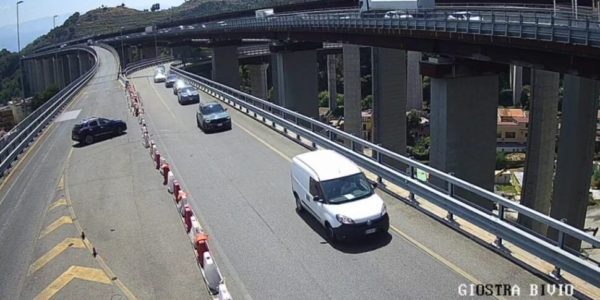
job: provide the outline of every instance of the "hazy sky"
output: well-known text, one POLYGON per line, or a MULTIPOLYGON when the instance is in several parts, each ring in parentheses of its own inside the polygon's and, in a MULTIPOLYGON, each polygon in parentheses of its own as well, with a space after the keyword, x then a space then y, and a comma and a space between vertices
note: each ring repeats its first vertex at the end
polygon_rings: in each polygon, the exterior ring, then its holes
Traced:
MULTIPOLYGON (((128 7, 139 9, 149 9, 153 3, 159 3, 162 10, 163 9, 179 5, 185 1, 183 0, 94 0, 25 0, 19 6, 19 17, 21 22, 31 20, 58 15, 71 14, 78 11, 82 14, 92 9, 100 7, 101 5, 110 6, 116 6, 123 3, 128 7)), ((0 0, 0 27, 6 25, 16 24, 16 4, 17 0, 0 0)), ((57 25, 61 24, 66 20, 57 18, 57 25)))

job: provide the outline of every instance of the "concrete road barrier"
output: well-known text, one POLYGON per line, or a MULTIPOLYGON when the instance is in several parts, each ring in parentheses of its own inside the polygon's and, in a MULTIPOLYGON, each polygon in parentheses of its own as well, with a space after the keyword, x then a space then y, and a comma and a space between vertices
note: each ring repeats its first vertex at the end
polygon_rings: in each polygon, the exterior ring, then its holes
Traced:
POLYGON ((214 262, 209 252, 204 252, 203 261, 203 268, 205 279, 210 290, 213 294, 217 294, 219 291, 219 285, 223 283, 223 280, 220 272, 217 266, 214 262))
POLYGON ((167 174, 165 179, 166 179, 163 183, 167 185, 167 191, 170 193, 172 193, 173 189, 173 182, 175 178, 173 172, 169 170, 166 174, 167 174))
POLYGON ((219 291, 218 295, 218 299, 221 300, 233 300, 233 299, 224 283, 223 283, 219 285, 218 291, 219 291))

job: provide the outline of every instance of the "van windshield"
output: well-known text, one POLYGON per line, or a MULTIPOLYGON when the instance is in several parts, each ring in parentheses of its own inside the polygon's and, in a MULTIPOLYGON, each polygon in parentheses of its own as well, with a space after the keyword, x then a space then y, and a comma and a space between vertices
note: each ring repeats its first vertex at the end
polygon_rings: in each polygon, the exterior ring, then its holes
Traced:
POLYGON ((373 191, 370 184, 362 172, 352 175, 321 182, 322 193, 326 201, 330 204, 335 204, 352 201, 367 197, 372 195, 373 191))

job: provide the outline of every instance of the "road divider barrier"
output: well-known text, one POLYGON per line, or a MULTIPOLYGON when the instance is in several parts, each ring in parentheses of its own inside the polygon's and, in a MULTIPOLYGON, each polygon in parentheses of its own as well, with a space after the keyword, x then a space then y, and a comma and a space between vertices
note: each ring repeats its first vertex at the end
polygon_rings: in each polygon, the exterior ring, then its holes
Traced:
POLYGON ((204 263, 203 256, 204 258, 204 253, 209 252, 208 241, 208 235, 204 233, 201 233, 196 236, 195 244, 195 248, 197 253, 197 257, 201 267, 204 267, 204 263))
POLYGON ((209 237, 200 224, 194 212, 192 207, 188 202, 188 195, 182 187, 180 182, 175 177, 174 172, 167 161, 166 156, 161 154, 155 141, 150 138, 150 132, 145 120, 142 98, 132 82, 127 80, 124 76, 120 79, 126 82, 126 91, 128 104, 131 112, 138 120, 142 138, 142 145, 149 150, 149 154, 155 167, 163 178, 163 185, 167 185, 167 189, 168 193, 172 193, 176 208, 182 220, 183 226, 189 238, 196 255, 197 262, 201 269, 202 275, 209 292, 213 295, 217 295, 218 299, 227 300, 233 300, 229 292, 219 269, 210 251, 209 242, 209 237))
POLYGON ((173 189, 173 182, 175 177, 172 171, 168 171, 167 174, 166 181, 164 182, 167 186, 167 191, 170 193, 172 193, 173 189))
POLYGON ((174 180, 173 183, 173 189, 172 193, 174 196, 175 201, 177 201, 177 196, 179 192, 181 189, 180 185, 178 180, 174 180))

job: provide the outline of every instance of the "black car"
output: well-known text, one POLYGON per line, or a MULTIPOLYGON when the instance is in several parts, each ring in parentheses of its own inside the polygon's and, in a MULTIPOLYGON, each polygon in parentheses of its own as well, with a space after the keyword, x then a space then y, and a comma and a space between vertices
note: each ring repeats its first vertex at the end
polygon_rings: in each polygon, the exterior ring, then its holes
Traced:
POLYGON ((231 130, 231 118, 227 110, 222 107, 220 103, 214 102, 208 102, 206 103, 201 103, 197 112, 197 126, 205 131, 212 130, 217 130, 222 129, 231 130))
POLYGON ((177 80, 177 76, 174 74, 169 74, 166 79, 165 82, 165 87, 169 88, 173 87, 173 85, 176 81, 177 80))
POLYGON ((84 119, 73 127, 72 132, 72 140, 86 144, 91 144, 99 138, 110 136, 117 136, 122 134, 127 128, 126 123, 120 120, 113 120, 104 118, 92 117, 94 118, 84 119))
POLYGON ((198 92, 195 88, 191 87, 184 87, 179 91, 178 96, 178 100, 179 104, 198 103, 200 102, 200 96, 198 92))

